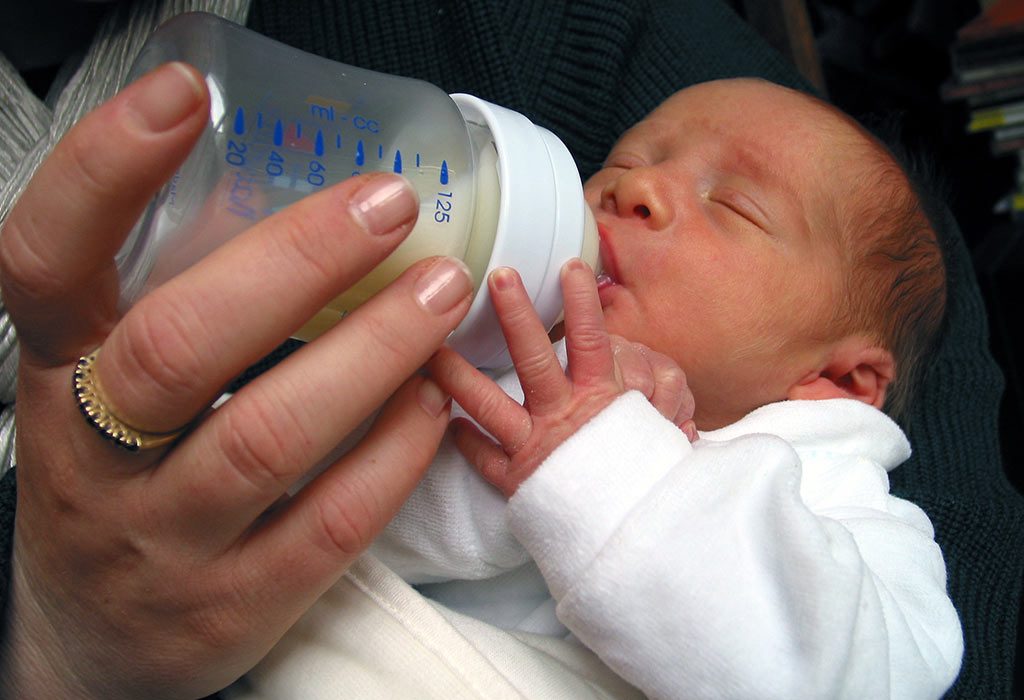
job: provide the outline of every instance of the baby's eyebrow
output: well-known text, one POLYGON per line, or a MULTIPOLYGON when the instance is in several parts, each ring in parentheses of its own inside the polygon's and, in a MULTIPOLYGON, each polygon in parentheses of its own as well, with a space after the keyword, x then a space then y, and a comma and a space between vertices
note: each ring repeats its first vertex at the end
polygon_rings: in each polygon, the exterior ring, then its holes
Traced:
POLYGON ((786 181, 781 172, 776 166, 776 159, 770 157, 763 148, 755 144, 745 144, 741 142, 736 142, 732 151, 736 166, 745 172, 774 183, 786 181))
POLYGON ((756 180, 768 188, 776 190, 799 203, 800 198, 797 186, 793 179, 787 176, 779 166, 782 159, 774 157, 772 151, 765 148, 763 144, 752 142, 734 141, 728 155, 732 165, 740 173, 756 180))
POLYGON ((775 157, 772 150, 757 142, 733 139, 725 154, 728 166, 741 176, 752 180, 757 183, 757 189, 763 190, 762 194, 772 196, 758 196, 755 201, 772 222, 783 226, 785 230, 800 233, 803 238, 809 235, 806 221, 808 202, 796 179, 787 175, 780 165, 785 160, 775 157))

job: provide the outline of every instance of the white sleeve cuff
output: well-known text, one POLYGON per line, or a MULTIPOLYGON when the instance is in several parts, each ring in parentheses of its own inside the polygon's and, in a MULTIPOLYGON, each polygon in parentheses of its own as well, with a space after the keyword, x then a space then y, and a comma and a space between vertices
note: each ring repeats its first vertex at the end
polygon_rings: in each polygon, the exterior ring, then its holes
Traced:
POLYGON ((556 600, 561 598, 577 576, 585 569, 631 510, 691 449, 687 436, 657 411, 641 393, 632 391, 621 396, 581 428, 553 452, 529 479, 523 483, 510 501, 508 513, 510 528, 538 563, 556 600))

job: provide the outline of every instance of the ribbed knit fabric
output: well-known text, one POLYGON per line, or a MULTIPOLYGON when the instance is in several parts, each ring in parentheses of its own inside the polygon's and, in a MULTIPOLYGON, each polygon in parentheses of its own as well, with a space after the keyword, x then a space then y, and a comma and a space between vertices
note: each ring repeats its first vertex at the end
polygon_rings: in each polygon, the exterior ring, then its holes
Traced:
POLYGON ((585 178, 598 169, 615 139, 673 92, 695 82, 740 75, 763 76, 787 85, 802 85, 798 76, 723 4, 712 2, 668 2, 657 0, 580 0, 566 1, 525 0, 513 2, 381 0, 371 3, 335 2, 331 0, 298 0, 291 2, 254 1, 248 22, 252 28, 308 51, 365 68, 428 80, 449 92, 467 92, 519 111, 559 135, 573 154, 585 178), (713 44, 713 49, 696 58, 692 47, 713 44))
MULTIPOLYGON (((585 178, 598 168, 616 138, 671 93, 688 84, 721 77, 755 75, 788 85, 803 85, 794 71, 723 4, 709 0, 383 0, 356 3, 343 0, 254 0, 249 26, 299 48, 358 66, 428 80, 451 92, 468 92, 520 111, 558 134, 573 153, 585 178)), ((1005 480, 1000 464, 996 418, 1003 380, 987 349, 988 333, 984 309, 965 246, 957 232, 950 244, 951 303, 948 331, 929 368, 922 397, 913 408, 909 433, 915 456, 891 474, 893 492, 920 505, 931 518, 948 564, 950 593, 962 618, 967 650, 961 675, 948 698, 1010 698, 1024 559, 1024 501, 1005 480)), ((0 482, 0 553, 4 567, 0 582, 0 598, 5 601, 13 524, 14 480, 10 472, 0 482)))
POLYGON ((12 547, 17 495, 15 474, 13 469, 6 472, 0 479, 0 621, 4 620, 11 569, 12 547))
POLYGON ((965 657, 961 675, 948 697, 965 698, 1018 698, 1011 689, 1018 632, 1024 553, 1024 501, 1006 479, 1001 466, 997 422, 1003 377, 987 351, 988 331, 985 311, 963 241, 954 227, 955 238, 949 242, 950 300, 946 334, 932 361, 919 398, 911 414, 908 436, 915 451, 911 459, 891 474, 891 491, 918 504, 930 515, 946 559, 950 593, 961 616, 965 640, 965 657))

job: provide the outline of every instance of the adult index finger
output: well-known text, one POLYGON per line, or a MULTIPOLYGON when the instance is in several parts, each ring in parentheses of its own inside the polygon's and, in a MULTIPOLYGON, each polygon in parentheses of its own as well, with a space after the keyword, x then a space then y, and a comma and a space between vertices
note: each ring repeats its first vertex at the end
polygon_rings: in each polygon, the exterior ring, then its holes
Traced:
POLYGON ((241 233, 139 301, 107 338, 96 366, 107 396, 116 399, 116 414, 134 427, 162 433, 187 423, 208 406, 232 378, 268 353, 338 295, 354 285, 405 238, 417 218, 419 199, 409 182, 397 175, 378 173, 348 179, 301 200, 241 233))
POLYGON ((435 258, 416 264, 330 331, 291 355, 247 385, 197 426, 193 433, 172 452, 150 482, 157 509, 166 509, 166 522, 178 522, 188 535, 211 542, 231 542, 288 488, 325 457, 432 355, 468 311, 473 287, 468 271, 457 259, 435 258))
POLYGON ((151 71, 89 114, 70 130, 40 167, 9 216, 0 238, 0 272, 4 301, 15 322, 26 359, 48 365, 65 364, 97 344, 117 320, 119 282, 113 256, 155 192, 184 159, 202 129, 208 113, 208 94, 197 71, 182 63, 170 63, 151 71))

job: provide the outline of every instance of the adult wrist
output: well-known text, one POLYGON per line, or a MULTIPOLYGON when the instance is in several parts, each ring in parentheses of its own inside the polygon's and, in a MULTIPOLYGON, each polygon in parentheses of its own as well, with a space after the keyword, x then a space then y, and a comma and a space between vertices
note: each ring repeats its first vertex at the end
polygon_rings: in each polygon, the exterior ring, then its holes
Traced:
POLYGON ((32 596, 25 575, 15 561, 11 561, 6 613, 0 638, 0 698, 74 698, 84 700, 110 696, 90 691, 68 664, 65 643, 53 626, 38 603, 32 596))

